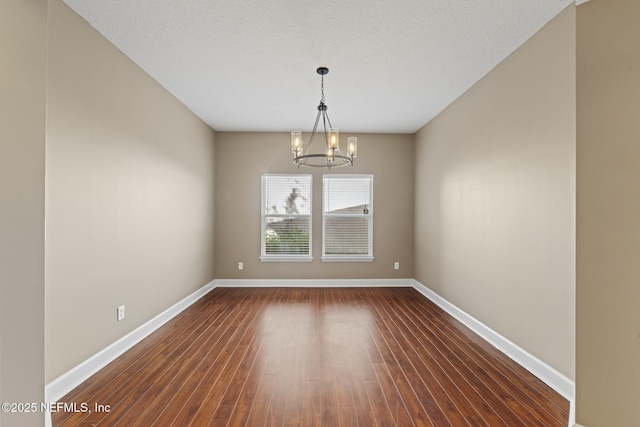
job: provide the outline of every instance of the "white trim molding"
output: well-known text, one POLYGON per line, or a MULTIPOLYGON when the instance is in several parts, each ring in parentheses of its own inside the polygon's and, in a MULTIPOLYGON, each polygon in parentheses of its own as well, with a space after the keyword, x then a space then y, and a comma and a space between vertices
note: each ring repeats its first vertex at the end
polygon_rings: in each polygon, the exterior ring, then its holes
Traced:
POLYGON ((216 287, 303 287, 307 288, 318 287, 414 287, 414 279, 215 279, 216 287))
POLYGON ((216 279, 185 298, 147 322, 54 380, 45 386, 45 401, 54 403, 102 368, 149 335, 195 302, 215 287, 413 287, 413 279, 317 279, 309 280, 281 279, 259 280, 229 279, 216 279))
MULTIPOLYGON (((222 279, 217 279, 204 286, 147 322, 54 380, 45 386, 45 402, 54 403, 102 368, 128 350, 216 287, 338 287, 412 287, 508 356, 548 385, 570 402, 569 427, 584 427, 575 423, 575 383, 559 372, 458 308, 424 285, 413 279, 400 278, 398 279, 222 279)), ((49 427, 53 424, 49 412, 45 417, 45 425, 49 427)))
POLYGON ((215 287, 215 281, 212 281, 169 308, 139 327, 102 350, 54 380, 45 386, 45 402, 54 403, 102 368, 128 350, 195 302, 215 287))
POLYGON ((371 262, 375 259, 373 256, 345 255, 323 255, 321 259, 324 262, 371 262))
POLYGON ((313 256, 309 255, 296 255, 280 256, 267 255, 259 257, 261 262, 313 262, 313 256))
POLYGON ((575 422, 575 383, 570 379, 555 369, 482 323, 454 305, 421 283, 414 280, 414 288, 424 296, 433 302, 491 344, 556 391, 570 402, 570 410, 568 427, 572 427, 575 422))

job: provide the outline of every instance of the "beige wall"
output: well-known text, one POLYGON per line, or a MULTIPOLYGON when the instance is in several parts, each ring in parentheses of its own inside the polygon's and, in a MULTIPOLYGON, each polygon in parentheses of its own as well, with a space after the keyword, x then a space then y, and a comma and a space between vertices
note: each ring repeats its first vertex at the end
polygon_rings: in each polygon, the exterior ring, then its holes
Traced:
POLYGON ((46 316, 46 378, 49 382, 158 314, 213 279, 214 239, 214 132, 59 0, 51 0, 49 14, 49 40, 47 100, 47 167, 46 316), (126 305, 126 319, 116 322, 116 306, 126 305))
MULTIPOLYGON (((8 0, 0 2, 0 402, 43 402, 44 396, 44 198, 46 35, 47 0, 8 0)), ((44 425, 44 415, 40 413, 28 414, 5 413, 0 411, 0 425, 15 427, 44 425)))
MULTIPOLYGON (((235 133, 217 132, 216 140, 216 277, 226 279, 320 279, 413 278, 413 166, 413 137, 409 135, 360 134, 355 166, 333 169, 331 173, 374 174, 374 262, 349 263, 321 261, 322 241, 322 174, 327 171, 309 168, 298 168, 291 162, 290 133, 235 133), (313 231, 313 261, 309 263, 260 262, 260 239, 261 175, 265 173, 313 173, 313 207, 312 211, 313 231), (237 271, 238 261, 244 262, 244 271, 237 271), (400 270, 393 270, 393 261, 400 262, 400 270)), ((349 136, 343 132, 342 138, 349 136)))
POLYGON ((570 378, 574 378, 575 281, 575 6, 571 5, 416 134, 416 229, 415 278, 477 319, 570 378))
POLYGON ((640 382, 640 245, 640 100, 640 4, 637 0, 593 0, 577 9, 577 180, 578 184, 577 271, 577 421, 588 427, 630 427, 639 425, 640 382))

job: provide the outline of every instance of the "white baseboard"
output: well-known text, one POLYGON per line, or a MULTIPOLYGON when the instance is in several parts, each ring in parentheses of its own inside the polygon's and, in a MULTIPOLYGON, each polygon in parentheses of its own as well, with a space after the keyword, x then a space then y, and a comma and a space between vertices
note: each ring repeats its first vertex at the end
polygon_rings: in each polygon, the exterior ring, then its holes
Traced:
MULTIPOLYGON (((575 420, 575 383, 565 376, 455 306, 424 285, 412 279, 297 279, 275 280, 245 279, 216 279, 161 313, 149 321, 46 385, 45 390, 45 401, 54 403, 112 361, 191 305, 215 287, 412 287, 515 361, 535 375, 565 398, 570 401, 570 410, 569 427, 574 426, 575 420)), ((46 427, 51 427, 51 415, 46 413, 45 422, 46 427)), ((582 427, 577 423, 574 427, 582 427)))
POLYGON ((57 378, 45 386, 45 401, 52 403, 56 402, 65 395, 91 376, 167 322, 191 305, 215 287, 215 280, 199 289, 144 324, 57 378))
POLYGON ((45 386, 45 396, 46 402, 55 402, 72 390, 92 375, 129 349, 196 301, 215 287, 353 287, 413 287, 413 279, 365 279, 295 280, 291 279, 283 280, 216 279, 185 298, 136 329, 54 380, 45 386))
POLYGON ((215 279, 216 287, 413 287, 414 279, 215 279))
POLYGON ((414 288, 441 308, 468 327, 484 339, 541 380, 565 398, 570 402, 570 413, 568 426, 572 427, 575 422, 575 383, 564 375, 536 357, 532 355, 501 335, 446 300, 423 284, 414 280, 414 288))

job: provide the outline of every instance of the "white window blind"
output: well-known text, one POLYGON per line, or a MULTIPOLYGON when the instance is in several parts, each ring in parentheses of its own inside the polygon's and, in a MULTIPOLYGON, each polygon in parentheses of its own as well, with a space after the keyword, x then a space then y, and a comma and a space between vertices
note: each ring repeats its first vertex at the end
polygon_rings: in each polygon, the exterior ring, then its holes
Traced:
POLYGON ((373 175, 323 175, 323 261, 373 261, 373 207, 372 203, 373 189, 373 175))
POLYGON ((264 174, 262 178, 262 196, 261 261, 311 261, 311 212, 312 176, 308 174, 284 175, 264 174))

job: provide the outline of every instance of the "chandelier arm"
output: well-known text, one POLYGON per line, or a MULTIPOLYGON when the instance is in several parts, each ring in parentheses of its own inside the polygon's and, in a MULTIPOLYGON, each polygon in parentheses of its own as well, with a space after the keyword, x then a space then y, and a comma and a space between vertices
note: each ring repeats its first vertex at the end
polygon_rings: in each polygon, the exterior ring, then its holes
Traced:
MULTIPOLYGON (((324 167, 324 168, 328 167, 326 162, 327 156, 324 154, 310 154, 308 155, 303 155, 298 157, 298 163, 295 163, 300 166, 321 168, 324 167), (315 164, 313 163, 307 163, 307 161, 313 159, 324 159, 325 162, 315 164)), ((330 167, 340 167, 349 165, 353 166, 353 160, 348 156, 337 154, 333 156, 334 160, 330 167)))
POLYGON ((329 139, 327 131, 327 120, 326 110, 323 110, 322 113, 323 124, 325 140, 326 147, 329 147, 329 139))
POLYGON ((327 112, 325 111, 324 115, 326 116, 327 123, 329 124, 329 128, 333 128, 332 123, 331 125, 330 119, 327 112))
POLYGON ((310 154, 313 141, 317 128, 322 111, 319 108, 318 111, 314 125, 312 132, 310 136, 306 151, 306 154, 310 154))

